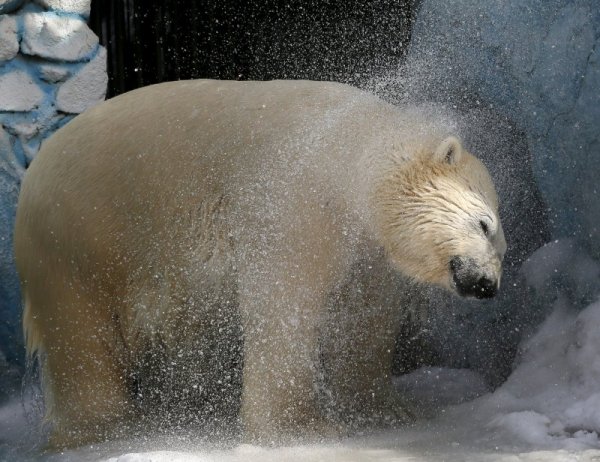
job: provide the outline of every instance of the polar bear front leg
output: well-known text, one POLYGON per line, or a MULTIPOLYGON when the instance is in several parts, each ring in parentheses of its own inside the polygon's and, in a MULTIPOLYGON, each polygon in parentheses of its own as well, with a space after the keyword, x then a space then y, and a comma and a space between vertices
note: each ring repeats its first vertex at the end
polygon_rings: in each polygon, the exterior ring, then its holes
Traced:
POLYGON ((244 332, 244 363, 241 417, 245 438, 250 441, 262 444, 280 443, 296 439, 312 439, 339 435, 334 425, 326 421, 319 409, 317 401, 318 327, 322 303, 322 289, 313 287, 303 278, 293 278, 289 273, 277 272, 277 279, 263 280, 252 289, 244 287, 240 302, 244 332))
POLYGON ((340 271, 338 266, 344 259, 333 229, 328 229, 327 222, 313 224, 325 231, 306 233, 301 236, 288 236, 284 250, 279 251, 277 246, 255 253, 256 258, 240 275, 240 305, 244 335, 244 364, 241 418, 246 440, 264 444, 278 443, 296 439, 312 439, 324 437, 339 436, 341 429, 325 418, 317 403, 318 336, 327 292, 340 271))
POLYGON ((328 312, 322 341, 322 353, 325 366, 325 381, 332 397, 331 407, 335 415, 353 429, 361 429, 367 427, 404 424, 413 420, 415 410, 411 403, 398 393, 393 386, 391 371, 397 333, 403 319, 407 318, 412 306, 418 307, 426 304, 419 292, 405 279, 397 275, 393 267, 388 264, 384 254, 374 252, 355 266, 350 276, 339 289, 337 297, 328 312))
POLYGON ((34 275, 29 279, 27 287, 27 300, 35 311, 35 326, 29 325, 29 335, 35 335, 38 325, 43 324, 45 329, 41 334, 42 365, 47 418, 53 424, 48 443, 48 448, 61 449, 121 436, 128 431, 135 409, 129 398, 127 387, 127 375, 120 351, 121 346, 118 328, 111 314, 114 307, 110 305, 114 296, 103 294, 101 290, 81 280, 77 274, 68 275, 57 261, 53 266, 52 279, 34 275))

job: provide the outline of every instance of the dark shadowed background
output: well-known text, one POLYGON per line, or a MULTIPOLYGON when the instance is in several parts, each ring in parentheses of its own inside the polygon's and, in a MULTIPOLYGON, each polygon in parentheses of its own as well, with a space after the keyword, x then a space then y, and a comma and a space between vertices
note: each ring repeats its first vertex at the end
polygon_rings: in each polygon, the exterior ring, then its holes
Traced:
POLYGON ((196 78, 214 78, 243 80, 298 79, 331 80, 358 84, 373 76, 399 64, 405 54, 410 35, 412 2, 388 0, 251 0, 247 1, 227 0, 93 0, 90 25, 108 51, 109 97, 139 87, 163 81, 196 78))

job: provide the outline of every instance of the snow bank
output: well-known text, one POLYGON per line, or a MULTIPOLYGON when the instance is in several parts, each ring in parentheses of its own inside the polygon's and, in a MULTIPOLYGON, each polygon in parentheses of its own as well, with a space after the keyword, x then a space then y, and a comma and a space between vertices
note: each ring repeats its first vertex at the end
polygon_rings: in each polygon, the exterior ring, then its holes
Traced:
POLYGON ((600 305, 598 298, 600 282, 600 264, 591 259, 570 239, 551 243, 538 250, 523 266, 525 279, 537 293, 537 299, 548 305, 551 313, 534 335, 523 343, 513 372, 505 383, 494 392, 467 403, 447 409, 436 425, 461 422, 464 430, 476 439, 490 439, 486 445, 508 450, 512 448, 580 450, 590 448, 600 448, 600 305), (590 304, 580 309, 585 300, 590 304))
POLYGON ((536 335, 524 344, 518 366, 505 384, 493 394, 483 398, 478 405, 483 414, 493 409, 500 410, 489 422, 488 427, 505 433, 537 447, 577 449, 591 447, 600 448, 600 331, 600 303, 596 295, 591 295, 600 281, 600 265, 579 252, 571 240, 550 244, 534 254, 524 269, 528 280, 534 284, 538 290, 548 291, 551 280, 556 289, 552 313, 540 328, 536 335), (579 312, 576 305, 586 295, 597 300, 579 312))
POLYGON ((488 432, 496 445, 507 450, 516 445, 533 449, 563 449, 576 450, 600 447, 600 329, 600 302, 595 303, 578 313, 562 299, 557 301, 554 311, 541 327, 538 333, 523 345, 523 351, 519 365, 504 385, 494 392, 469 403, 449 410, 446 418, 464 422, 471 426, 468 415, 477 416, 477 423, 483 425, 478 432, 482 438, 488 432))

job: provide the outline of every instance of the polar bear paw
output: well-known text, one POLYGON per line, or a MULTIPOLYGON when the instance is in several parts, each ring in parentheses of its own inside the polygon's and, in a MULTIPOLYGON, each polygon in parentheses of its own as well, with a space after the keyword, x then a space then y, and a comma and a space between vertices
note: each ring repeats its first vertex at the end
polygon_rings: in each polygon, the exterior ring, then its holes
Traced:
POLYGON ((285 425, 278 424, 273 422, 266 423, 251 426, 245 425, 243 439, 245 443, 272 446, 284 445, 300 443, 304 444, 309 443, 317 443, 334 440, 338 440, 348 436, 349 432, 345 425, 320 417, 315 417, 306 422, 299 422, 295 423, 289 422, 285 425))

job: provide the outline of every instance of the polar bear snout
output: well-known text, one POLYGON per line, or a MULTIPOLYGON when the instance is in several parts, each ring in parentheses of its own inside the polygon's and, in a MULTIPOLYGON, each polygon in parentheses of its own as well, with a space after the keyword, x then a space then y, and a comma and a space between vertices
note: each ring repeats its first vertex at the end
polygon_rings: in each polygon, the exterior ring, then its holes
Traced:
POLYGON ((452 284, 458 294, 464 297, 474 297, 478 299, 492 298, 496 295, 499 285, 499 278, 490 274, 478 265, 476 261, 469 257, 454 256, 450 262, 450 267, 452 278, 452 284))

